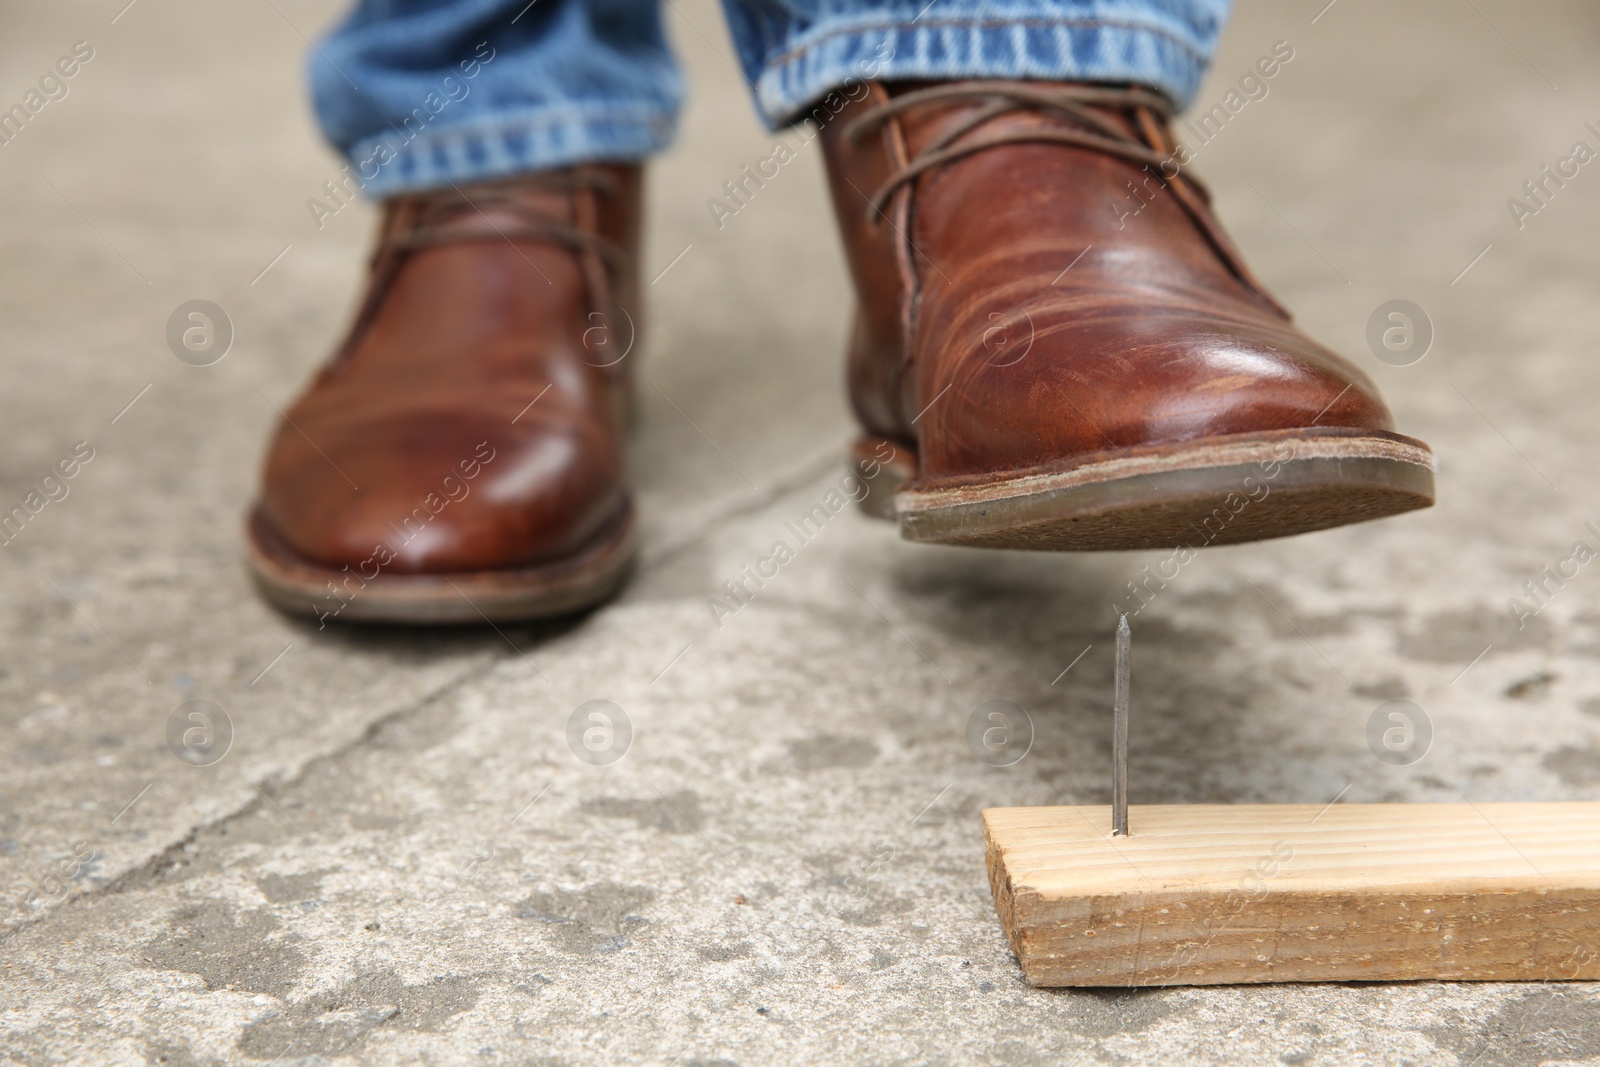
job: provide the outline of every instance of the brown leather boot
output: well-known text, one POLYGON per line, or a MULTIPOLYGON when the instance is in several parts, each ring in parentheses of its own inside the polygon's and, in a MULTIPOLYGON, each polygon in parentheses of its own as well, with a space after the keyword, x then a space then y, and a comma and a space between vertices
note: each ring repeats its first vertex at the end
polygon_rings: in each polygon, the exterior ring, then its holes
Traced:
POLYGON ((282 420, 266 459, 262 496, 248 520, 249 565, 266 596, 285 610, 343 620, 448 623, 525 619, 568 613, 603 601, 619 587, 632 554, 634 521, 622 446, 630 349, 639 329, 637 271, 641 178, 639 167, 608 164, 390 199, 386 205, 367 290, 346 341, 282 420))
POLYGON ((1433 500, 1433 459, 1425 443, 1399 435, 1373 383, 1358 368, 1304 336, 1249 271, 1216 220, 1168 130, 1168 102, 1149 89, 1067 83, 971 81, 918 86, 874 84, 822 131, 830 183, 860 303, 850 356, 850 393, 866 434, 856 447, 857 467, 875 482, 868 509, 897 519, 909 540, 1052 550, 1194 547, 1288 535, 1430 506, 1433 500))

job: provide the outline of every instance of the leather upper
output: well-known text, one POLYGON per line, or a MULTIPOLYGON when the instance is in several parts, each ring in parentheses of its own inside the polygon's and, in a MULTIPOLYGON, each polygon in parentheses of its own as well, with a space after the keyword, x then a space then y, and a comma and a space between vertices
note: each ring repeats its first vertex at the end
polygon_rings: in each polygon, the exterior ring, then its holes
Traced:
MULTIPOLYGON (((1004 106, 1004 93, 932 100, 874 122, 872 112, 918 87, 874 85, 823 131, 829 179, 860 304, 850 353, 850 391, 857 413, 869 432, 915 446, 922 480, 1062 465, 1078 455, 1248 432, 1314 426, 1393 430, 1393 420, 1366 374, 1301 333, 1250 273, 1209 211, 1203 189, 1185 177, 1084 144, 1006 139, 1039 136, 1105 139, 1069 116, 1041 106, 1004 106), (874 208, 874 194, 932 151, 954 156, 903 181, 874 208), (943 137, 978 118, 977 123, 941 148, 943 137), (971 151, 972 143, 1003 142, 971 151)), ((1164 116, 1150 108, 1095 105, 1087 110, 1133 143, 1119 150, 1165 159, 1174 149, 1164 116)))
POLYGON ((259 512, 288 547, 308 560, 337 569, 371 559, 380 544, 394 557, 383 569, 397 573, 446 573, 532 566, 573 555, 618 519, 628 502, 621 438, 628 352, 639 328, 636 263, 640 223, 640 170, 606 165, 387 201, 370 281, 352 329, 341 349, 285 414, 267 454, 259 512))

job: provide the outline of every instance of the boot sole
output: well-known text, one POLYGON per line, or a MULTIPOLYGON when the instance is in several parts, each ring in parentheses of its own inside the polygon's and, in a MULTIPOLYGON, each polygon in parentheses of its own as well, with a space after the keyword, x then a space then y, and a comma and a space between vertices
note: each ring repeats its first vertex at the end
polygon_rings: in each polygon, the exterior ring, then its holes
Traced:
POLYGON ((455 625, 529 621, 575 614, 610 600, 628 577, 636 546, 634 509, 631 504, 590 546, 574 556, 551 563, 516 569, 436 574, 380 574, 365 581, 351 569, 335 570, 302 558, 289 548, 256 510, 246 520, 247 565, 260 591, 271 604, 288 613, 343 621, 424 625, 455 625))
POLYGON ((1060 465, 987 476, 921 480, 916 477, 916 455, 903 445, 865 437, 855 444, 856 472, 870 483, 861 507, 871 515, 898 521, 904 539, 920 542, 1045 551, 1129 550, 1230 544, 1282 537, 1399 514, 1434 504, 1434 455, 1425 443, 1399 434, 1348 429, 1300 430, 1213 437, 1175 444, 1094 453, 1060 465), (891 462, 871 462, 893 448, 891 462))

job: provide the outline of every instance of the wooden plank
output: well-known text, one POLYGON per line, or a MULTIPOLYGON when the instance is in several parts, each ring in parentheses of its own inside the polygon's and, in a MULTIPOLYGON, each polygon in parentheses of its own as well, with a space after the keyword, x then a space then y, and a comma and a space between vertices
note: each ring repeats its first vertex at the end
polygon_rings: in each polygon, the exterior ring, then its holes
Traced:
POLYGON ((1035 986, 1124 986, 1353 980, 1600 980, 1600 802, 1547 803, 1133 806, 1130 837, 1110 837, 1110 806, 998 808, 983 812, 991 886, 999 916, 1028 981, 1035 986))

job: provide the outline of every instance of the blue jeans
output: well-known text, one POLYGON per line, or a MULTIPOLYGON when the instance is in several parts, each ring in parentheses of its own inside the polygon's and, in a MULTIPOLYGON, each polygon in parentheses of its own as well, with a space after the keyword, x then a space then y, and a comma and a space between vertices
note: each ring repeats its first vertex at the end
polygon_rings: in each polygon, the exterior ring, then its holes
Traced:
MULTIPOLYGON (((350 15, 314 48, 308 60, 314 105, 325 134, 349 159, 367 194, 375 197, 586 162, 640 160, 671 142, 683 93, 683 80, 665 38, 658 0, 359 0, 350 15)), ((1156 86, 1182 106, 1194 95, 1225 21, 1231 0, 723 0, 733 39, 759 115, 773 129, 805 119, 809 106, 851 80, 991 77, 1134 82, 1156 86)))

